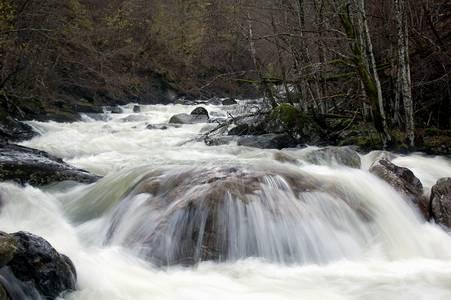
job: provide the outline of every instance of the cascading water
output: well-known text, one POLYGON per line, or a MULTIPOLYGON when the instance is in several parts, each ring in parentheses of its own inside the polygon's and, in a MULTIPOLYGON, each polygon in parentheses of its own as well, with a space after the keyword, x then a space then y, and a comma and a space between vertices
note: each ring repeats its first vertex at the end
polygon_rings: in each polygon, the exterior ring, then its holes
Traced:
MULTIPOLYGON (((79 290, 63 297, 67 299, 229 299, 429 299, 451 299, 451 237, 438 226, 425 222, 417 210, 397 192, 367 171, 370 165, 381 156, 390 156, 396 164, 410 168, 423 183, 427 191, 438 178, 451 175, 451 164, 448 159, 411 155, 403 157, 381 152, 373 152, 362 157, 362 169, 354 169, 329 161, 320 166, 308 163, 306 158, 314 148, 281 151, 239 147, 234 144, 210 147, 194 139, 208 124, 169 126, 166 130, 146 129, 147 124, 166 123, 173 114, 190 111, 191 106, 143 106, 140 113, 133 113, 129 105, 123 114, 106 115, 105 120, 95 120, 85 115, 83 122, 68 124, 30 122, 43 135, 23 144, 63 157, 67 162, 106 177, 91 185, 63 183, 40 189, 7 183, 0 183, 0 227, 5 231, 26 230, 42 236, 73 260, 78 272, 79 290)), ((225 115, 228 108, 208 106, 208 110, 218 116, 225 115)))

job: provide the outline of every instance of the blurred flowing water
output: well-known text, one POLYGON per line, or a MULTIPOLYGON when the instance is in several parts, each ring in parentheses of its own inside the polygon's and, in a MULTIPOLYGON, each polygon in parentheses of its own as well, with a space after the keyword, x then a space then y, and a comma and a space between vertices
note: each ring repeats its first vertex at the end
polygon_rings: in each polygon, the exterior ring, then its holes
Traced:
MULTIPOLYGON (((410 168, 422 182, 427 193, 438 178, 451 175, 451 163, 447 158, 416 155, 402 156, 377 151, 361 156, 362 169, 353 169, 329 160, 320 165, 309 164, 307 157, 317 148, 266 150, 238 146, 234 143, 210 147, 195 139, 200 132, 213 128, 214 124, 170 126, 165 130, 145 128, 149 124, 164 124, 176 113, 190 112, 194 107, 179 105, 141 106, 141 112, 133 113, 133 105, 128 105, 122 114, 105 114, 101 116, 83 116, 83 121, 72 124, 29 122, 41 135, 23 145, 44 150, 61 157, 67 162, 105 177, 91 186, 66 182, 43 188, 22 187, 9 183, 0 183, 0 196, 3 206, 0 212, 0 227, 5 231, 29 231, 42 236, 73 260, 78 272, 79 290, 63 297, 67 299, 388 299, 451 299, 451 236, 437 225, 425 222, 416 208, 388 185, 368 172, 368 168, 379 158, 390 156, 395 164, 410 168)), ((206 106, 212 115, 220 118, 238 107, 206 106)))

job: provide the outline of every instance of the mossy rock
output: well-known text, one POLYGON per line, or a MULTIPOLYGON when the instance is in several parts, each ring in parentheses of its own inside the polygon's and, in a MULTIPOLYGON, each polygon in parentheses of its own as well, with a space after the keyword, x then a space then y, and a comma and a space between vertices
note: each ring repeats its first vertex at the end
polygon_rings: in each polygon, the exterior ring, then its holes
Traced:
POLYGON ((306 116, 296 108, 291 105, 286 103, 282 103, 272 110, 270 117, 272 120, 279 121, 287 128, 303 128, 305 123, 306 116))
POLYGON ((266 120, 265 131, 269 133, 287 133, 298 140, 300 143, 313 144, 321 143, 324 135, 323 131, 316 121, 310 116, 302 112, 292 105, 283 102, 273 109, 266 120))

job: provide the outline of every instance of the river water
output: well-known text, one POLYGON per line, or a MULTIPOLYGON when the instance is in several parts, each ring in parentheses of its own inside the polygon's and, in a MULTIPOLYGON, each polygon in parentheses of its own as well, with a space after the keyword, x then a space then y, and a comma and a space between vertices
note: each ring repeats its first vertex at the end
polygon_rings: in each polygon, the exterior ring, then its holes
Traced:
MULTIPOLYGON (((83 121, 72 124, 29 122, 42 135, 22 144, 54 153, 69 163, 106 177, 91 185, 63 183, 43 188, 22 187, 9 183, 0 183, 0 195, 4 203, 0 216, 0 227, 6 232, 29 231, 44 237, 58 250, 72 258, 78 273, 78 291, 63 296, 67 299, 218 299, 451 299, 451 236, 438 226, 425 222, 418 211, 390 187, 367 171, 370 165, 380 157, 391 156, 395 164, 409 167, 422 182, 427 193, 438 178, 451 175, 451 162, 445 158, 418 155, 403 156, 378 152, 361 155, 362 169, 353 169, 330 161, 320 165, 309 164, 304 157, 316 148, 277 150, 265 150, 238 146, 234 144, 210 147, 194 139, 213 125, 203 124, 185 125, 164 130, 145 128, 149 124, 164 124, 173 114, 192 111, 193 107, 180 105, 164 105, 141 106, 141 112, 133 114, 131 105, 125 107, 122 114, 106 114, 104 121, 84 116, 83 121)), ((235 107, 206 106, 213 116, 222 116, 234 111, 235 107)))

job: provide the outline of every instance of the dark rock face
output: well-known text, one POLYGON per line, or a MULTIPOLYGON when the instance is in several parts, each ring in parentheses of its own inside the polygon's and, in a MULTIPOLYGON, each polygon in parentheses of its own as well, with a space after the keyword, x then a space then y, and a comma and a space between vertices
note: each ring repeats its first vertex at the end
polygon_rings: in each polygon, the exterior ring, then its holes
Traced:
POLYGON ((326 147, 321 149, 315 150, 307 154, 305 159, 310 162, 314 164, 331 163, 335 162, 336 163, 350 167, 359 169, 361 166, 361 161, 360 157, 357 152, 353 150, 349 147, 326 147))
POLYGON ((385 181, 410 200, 416 205, 418 205, 422 212, 427 216, 426 209, 425 200, 423 196, 423 187, 421 182, 413 173, 413 172, 406 168, 398 166, 386 160, 380 160, 377 164, 370 168, 370 172, 377 176, 385 181))
POLYGON ((252 136, 243 136, 239 138, 237 144, 240 146, 245 146, 258 148, 265 149, 281 149, 285 148, 296 147, 297 143, 290 135, 286 134, 262 134, 264 135, 252 136))
POLYGON ((209 117, 208 111, 204 108, 202 107, 198 107, 194 109, 191 113, 191 115, 202 116, 200 115, 209 117))
MULTIPOLYGON (((18 280, 28 286, 28 289, 35 289, 44 299, 54 299, 59 296, 62 292, 74 290, 76 285, 76 270, 70 259, 66 256, 57 252, 46 240, 30 233, 22 232, 18 232, 13 234, 0 233, 0 251, 3 249, 14 249, 12 253, 11 250, 6 251, 9 257, 8 262, 1 267, 0 277, 13 276, 18 280)), ((17 291, 17 286, 10 285, 0 281, 4 289, 10 296, 17 291)), ((2 252, 0 252, 0 256, 4 256, 2 252)))
POLYGON ((14 141, 16 142, 30 139, 37 135, 30 126, 14 119, 9 116, 7 116, 4 120, 0 121, 0 140, 7 141, 14 141))
POLYGON ((226 99, 225 99, 222 101, 222 105, 228 106, 230 105, 234 105, 238 104, 238 102, 232 98, 228 98, 226 99))
POLYGON ((84 170, 78 169, 65 163, 60 159, 42 151, 21 146, 9 144, 0 144, 0 181, 14 181, 21 184, 44 185, 55 182, 69 180, 86 183, 92 183, 100 178, 84 170))
POLYGON ((208 123, 209 120, 208 115, 190 115, 183 113, 172 116, 171 119, 170 117, 169 123, 178 124, 189 124, 204 123, 208 123))
POLYGON ((431 216, 437 223, 451 228, 451 177, 439 179, 436 184, 432 187, 430 201, 429 206, 431 216))

